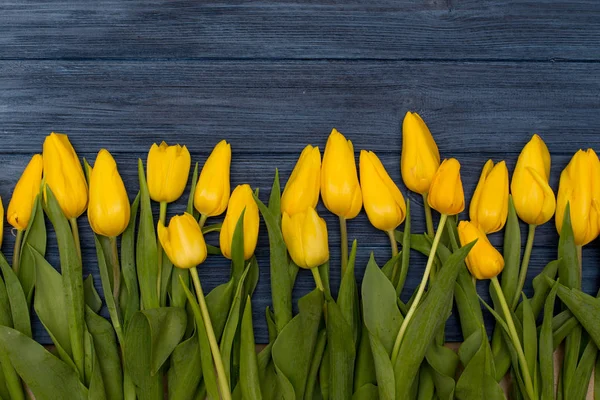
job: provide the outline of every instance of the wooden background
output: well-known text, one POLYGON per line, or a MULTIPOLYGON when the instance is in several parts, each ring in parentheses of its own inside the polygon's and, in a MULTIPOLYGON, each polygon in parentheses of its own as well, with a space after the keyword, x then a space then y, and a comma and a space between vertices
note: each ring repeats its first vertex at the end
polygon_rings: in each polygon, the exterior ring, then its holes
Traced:
MULTIPOLYGON (((557 188, 558 175, 576 149, 592 147, 600 151, 600 3, 596 0, 468 0, 293 1, 169 1, 75 0, 51 1, 3 0, 0 4, 0 193, 7 206, 13 187, 32 153, 40 152, 43 139, 50 131, 68 133, 79 155, 93 161, 101 146, 114 153, 132 198, 137 191, 136 159, 144 159, 151 144, 162 140, 188 145, 194 161, 204 162, 213 145, 225 137, 233 148, 232 185, 247 183, 260 189, 263 200, 267 198, 275 167, 279 168, 284 185, 302 148, 308 143, 323 147, 331 127, 339 128, 360 149, 374 150, 412 203, 414 231, 425 231, 420 197, 406 191, 400 179, 401 122, 407 110, 419 112, 431 129, 443 156, 459 158, 467 197, 471 195, 484 161, 506 159, 511 172, 519 151, 533 133, 542 135, 552 154, 552 187, 557 188)), ((359 238, 358 273, 361 277, 371 250, 382 265, 390 253, 387 237, 369 225, 364 214, 349 222, 349 236, 359 238)), ((263 311, 270 303, 267 230, 262 226, 257 256, 261 267, 260 282, 253 299, 257 343, 268 341, 263 311)), ((528 276, 533 277, 556 255, 557 236, 553 220, 539 229, 528 276)), ((583 287, 590 294, 598 289, 600 252, 597 240, 584 248, 583 287)), ((207 290, 227 280, 229 263, 213 256, 200 269, 202 282, 207 290)), ((339 229, 336 220, 321 207, 329 225, 334 287, 339 281, 339 229)), ((99 281, 89 226, 83 217, 84 269, 99 281)), ((423 273, 424 259, 414 254, 405 295, 414 289, 423 273)), ((294 290, 296 299, 314 287, 311 275, 303 271, 294 290)), ((448 341, 463 339, 454 316, 447 329, 448 341)), ((14 239, 6 227, 3 251, 11 258, 14 239)), ((34 336, 44 344, 50 340, 37 321, 34 336)), ((48 257, 57 266, 57 246, 52 238, 48 257)), ((184 211, 183 200, 169 208, 169 214, 184 211)), ((491 241, 500 246, 503 235, 495 234, 491 241)), ((488 291, 483 282, 478 285, 482 295, 488 291)))

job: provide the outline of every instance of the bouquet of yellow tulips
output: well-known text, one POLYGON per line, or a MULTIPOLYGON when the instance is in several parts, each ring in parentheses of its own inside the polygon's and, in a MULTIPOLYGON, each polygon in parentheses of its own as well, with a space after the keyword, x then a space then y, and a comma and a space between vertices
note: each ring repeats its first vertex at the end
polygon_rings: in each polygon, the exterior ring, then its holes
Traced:
MULTIPOLYGON (((442 158, 429 128, 417 113, 407 112, 403 123, 400 170, 405 186, 422 197, 427 232, 411 231, 411 206, 374 151, 360 150, 358 168, 353 143, 333 128, 323 151, 311 145, 305 146, 282 192, 277 169, 267 203, 248 183, 230 189, 231 144, 218 142, 201 167, 194 165, 186 212, 167 219, 169 205, 182 197, 188 185, 192 159, 185 145, 152 144, 146 162, 138 160, 139 192, 131 202, 114 158, 106 148, 99 151, 93 165, 81 160, 65 134, 51 133, 44 141, 42 153, 33 156, 15 187, 5 218, 16 229, 12 266, 0 253, 0 398, 5 399, 201 399, 505 399, 585 399, 600 347, 600 302, 581 290, 581 252, 600 232, 600 162, 594 150, 578 151, 561 174, 557 197, 549 185, 551 154, 537 134, 522 148, 510 181, 506 162, 486 161, 469 206, 467 219, 460 218, 466 204, 458 159, 442 158), (252 316, 252 297, 260 273, 255 255, 261 215, 269 237, 269 270, 272 304, 265 312, 270 342, 257 353, 252 316), (372 226, 386 234, 392 253, 380 268, 372 253, 361 280, 357 279, 359 243, 348 239, 347 224, 364 209, 372 226), (523 294, 537 226, 547 223, 554 213, 559 239, 557 256, 533 281, 533 296, 523 294), (85 211, 94 237, 101 295, 92 276, 84 277, 78 219, 85 211), (197 268, 215 256, 231 260, 230 278, 205 295, 197 268), (319 201, 339 219, 341 265, 331 265, 328 226, 317 210, 319 201), (455 303, 464 340, 456 351, 446 345, 444 328, 455 303), (413 294, 404 291, 413 251, 428 257, 420 281, 413 294), (316 287, 299 300, 296 314, 291 296, 297 277, 309 269, 316 287), (31 305, 55 345, 51 351, 32 340, 31 305), (47 262, 46 215, 54 229, 60 257, 59 269, 47 262), (490 280, 491 305, 481 299, 479 280, 490 280), (488 311, 497 321, 489 341, 484 319, 488 311), (502 253, 487 237, 504 230, 502 253), (339 268, 341 280, 337 289, 330 281, 330 268, 339 268), (528 225, 528 235, 522 255, 520 219, 528 225), (205 236, 218 234, 218 246, 207 243, 205 236), (110 322, 98 314, 105 303, 110 322), (507 374, 511 377, 508 389, 499 384, 507 374), (565 356, 554 357, 558 348, 565 356)), ((600 373, 592 379, 600 388, 600 373)))

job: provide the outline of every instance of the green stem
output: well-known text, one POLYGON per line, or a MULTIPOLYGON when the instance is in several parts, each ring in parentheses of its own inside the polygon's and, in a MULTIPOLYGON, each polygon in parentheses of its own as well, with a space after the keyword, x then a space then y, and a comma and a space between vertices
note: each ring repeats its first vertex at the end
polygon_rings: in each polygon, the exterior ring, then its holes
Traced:
POLYGON ((492 277, 491 282, 495 289, 502 308, 509 331, 510 336, 517 353, 525 386, 527 394, 530 400, 535 400, 536 398, 535 392, 527 363, 520 340, 513 321, 510 310, 497 277, 492 277))
POLYGON ((437 231, 433 241, 432 245, 422 280, 418 289, 418 291, 408 312, 405 317, 397 336, 392 353, 392 365, 393 367, 396 363, 401 343, 409 323, 416 310, 423 295, 435 257, 437 248, 438 247, 447 217, 447 214, 442 214, 439 222, 437 231))
MULTIPOLYGON (((395 237, 395 233, 394 230, 391 230, 386 232, 388 235, 390 242, 392 253, 392 257, 393 257, 397 256, 398 252, 398 245, 395 237)), ((398 272, 399 263, 398 261, 394 264, 392 274, 392 283, 395 284, 396 280, 396 276, 398 272)))
POLYGON ((339 217, 340 224, 341 246, 341 277, 343 278, 347 267, 348 259, 348 249, 347 230, 346 217, 339 217))
POLYGON ((75 242, 77 253, 79 257, 80 260, 82 260, 80 240, 79 232, 76 218, 70 218, 69 221, 72 230, 72 234, 75 242))
POLYGON ((215 335, 203 292, 196 267, 190 268, 190 270, 199 303, 212 353, 215 366, 217 372, 220 389, 221 398, 224 400, 231 400, 231 394, 220 351, 215 335))
POLYGON ((20 258, 21 248, 24 230, 17 230, 16 241, 15 239, 13 258, 13 270, 18 277, 20 266, 20 258))
POLYGON ((205 224, 206 221, 209 215, 201 214, 199 221, 199 225, 201 229, 202 229, 205 224))
POLYGON ((514 294, 511 303, 511 308, 513 311, 516 307, 525 283, 527 272, 534 241, 536 225, 530 224, 529 227, 528 235, 524 254, 519 274, 519 277, 517 289, 514 294))
POLYGON ((117 237, 109 237, 109 241, 111 245, 112 268, 113 272, 113 296, 115 300, 115 304, 119 304, 120 289, 121 281, 121 270, 120 266, 118 249, 117 244, 117 237))
POLYGON ((424 193, 422 196, 423 198, 425 214, 426 221, 427 233, 430 237, 434 237, 434 230, 432 214, 431 208, 428 203, 428 193, 424 193))
MULTIPOLYGON (((162 283, 163 249, 159 239, 157 237, 157 253, 158 263, 157 290, 159 302, 160 305, 163 305, 163 300, 161 295, 162 289, 162 283)), ((162 201, 164 202, 160 202, 159 222, 164 226, 166 221, 167 202, 162 201)))
POLYGON ((324 286, 322 280, 320 276, 319 269, 318 267, 314 267, 316 268, 311 268, 311 271, 313 275, 315 282, 315 283, 317 287, 321 292, 325 292, 324 286))

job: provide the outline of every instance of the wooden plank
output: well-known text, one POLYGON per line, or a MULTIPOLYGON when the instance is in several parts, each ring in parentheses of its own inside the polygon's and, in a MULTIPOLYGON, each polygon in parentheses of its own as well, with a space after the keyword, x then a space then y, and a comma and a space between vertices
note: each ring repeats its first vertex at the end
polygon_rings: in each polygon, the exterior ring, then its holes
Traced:
POLYGON ((444 156, 469 151, 494 155, 517 152, 534 131, 542 134, 552 152, 570 153, 598 142, 600 79, 600 63, 557 63, 501 62, 481 63, 459 62, 328 62, 322 61, 302 62, 218 61, 138 62, 0 61, 0 151, 29 153, 40 149, 38 141, 23 140, 30 135, 43 135, 52 130, 68 132, 75 142, 94 148, 104 146, 112 150, 145 149, 151 142, 166 139, 187 143, 193 152, 206 152, 220 137, 234 140, 236 152, 245 154, 282 149, 296 154, 305 143, 320 144, 333 126, 355 140, 356 147, 382 151, 401 148, 401 121, 407 110, 418 111, 428 123, 444 156))
POLYGON ((408 0, 380 0, 367 2, 323 0, 310 2, 287 0, 276 2, 228 1, 170 1, 148 0, 143 2, 66 0, 48 2, 39 0, 31 1, 5 0, 0 5, 0 58, 4 59, 159 58, 242 58, 408 59, 551 60, 559 59, 598 60, 600 55, 600 23, 600 3, 594 0, 559 2, 552 0, 507 0, 481 1, 429 0, 421 3, 408 0))

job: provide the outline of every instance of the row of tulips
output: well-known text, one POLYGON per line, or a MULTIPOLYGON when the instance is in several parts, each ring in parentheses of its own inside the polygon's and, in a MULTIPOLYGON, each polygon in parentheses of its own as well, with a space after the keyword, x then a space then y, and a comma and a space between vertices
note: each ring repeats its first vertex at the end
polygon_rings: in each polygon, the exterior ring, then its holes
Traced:
POLYGON ((308 399, 505 398, 498 382, 510 371, 515 399, 584 398, 600 346, 599 302, 581 291, 581 247, 596 238, 600 230, 600 162, 593 150, 577 152, 561 176, 557 199, 549 185, 550 153, 537 134, 523 147, 510 182, 506 162, 486 162, 469 207, 469 220, 458 220, 465 204, 458 159, 442 160, 432 135, 420 115, 408 112, 404 120, 400 170, 406 187, 424 197, 427 233, 411 233, 410 205, 375 153, 361 150, 357 169, 353 144, 334 128, 322 157, 318 147, 305 147, 281 195, 277 172, 267 205, 247 183, 230 190, 231 147, 225 140, 217 144, 200 171, 196 163, 186 212, 166 222, 167 206, 185 193, 191 167, 191 155, 185 146, 152 145, 146 163, 138 161, 140 191, 131 205, 115 161, 106 149, 99 152, 93 166, 80 161, 66 135, 51 133, 45 140, 42 154, 33 156, 17 185, 7 211, 7 221, 17 229, 12 267, 0 256, 0 365, 0 397, 25 399, 24 382, 37 399, 162 399, 167 392, 169 398, 308 399), (255 256, 261 213, 269 234, 272 305, 266 311, 270 342, 259 354, 255 353, 251 297, 259 276, 255 256), (356 240, 349 250, 346 224, 364 209, 372 225, 388 235, 393 255, 380 269, 371 255, 360 289, 355 276, 356 240), (529 298, 522 294, 536 227, 549 221, 555 212, 560 241, 557 256, 533 282, 535 293, 529 298), (83 278, 77 218, 86 211, 95 239, 102 289, 112 325, 97 314, 103 304, 91 277, 83 278), (320 197, 328 210, 340 218, 342 282, 336 294, 330 290, 328 226, 315 210, 320 197), (231 279, 205 295, 196 268, 210 256, 231 259, 231 279), (428 256, 421 282, 406 304, 401 299, 412 250, 428 256), (465 339, 457 354, 444 346, 444 326, 455 301, 465 339), (299 300, 297 315, 292 312, 292 291, 299 269, 311 269, 316 288, 299 300), (57 348, 53 355, 32 340, 29 312, 32 305, 57 348), (55 230, 60 254, 60 273, 46 261, 46 214, 55 230), (478 297, 476 281, 490 279, 491 306, 478 297), (498 320, 490 343, 485 328, 482 309, 487 309, 498 320), (494 247, 486 236, 505 229, 503 255, 494 247), (556 381, 553 353, 563 341, 565 355, 556 381), (519 218, 530 227, 522 258, 519 218), (203 237, 219 231, 219 248, 207 244, 203 237), (559 313, 554 313, 556 296, 563 302, 559 313), (222 223, 206 222, 225 213, 222 223), (158 208, 158 222, 153 219, 153 201, 158 208), (441 215, 435 230, 433 209, 441 215), (535 324, 543 309, 541 327, 535 324))

